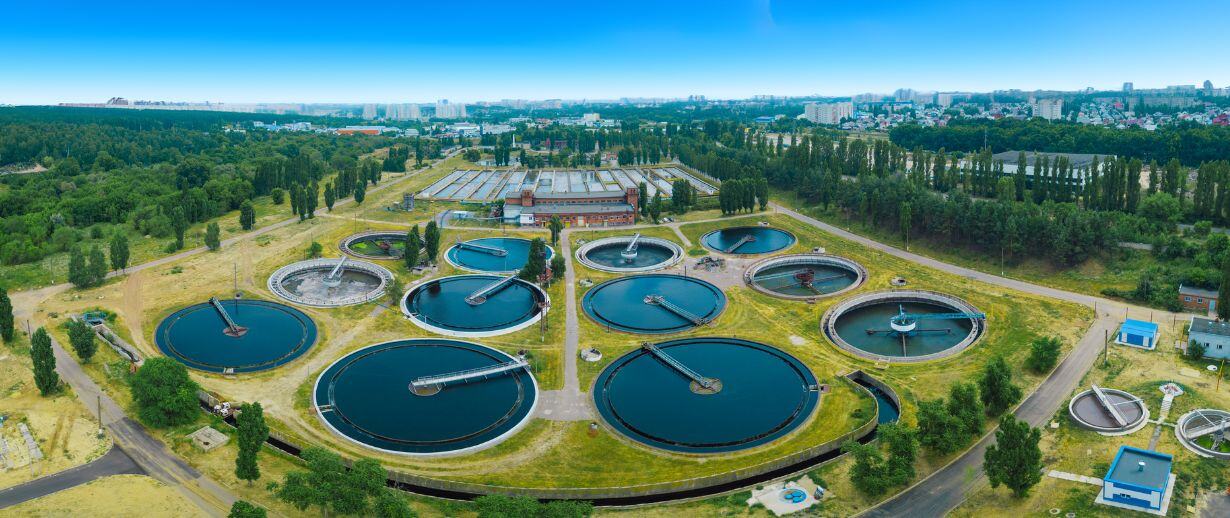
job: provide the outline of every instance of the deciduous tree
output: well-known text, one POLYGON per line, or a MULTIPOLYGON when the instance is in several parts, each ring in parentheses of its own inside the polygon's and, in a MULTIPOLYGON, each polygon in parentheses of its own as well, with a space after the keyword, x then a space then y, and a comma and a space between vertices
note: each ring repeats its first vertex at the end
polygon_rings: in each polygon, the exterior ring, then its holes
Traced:
POLYGON ((42 395, 46 396, 56 392, 59 386, 60 379, 55 370, 56 362, 52 349, 50 337, 44 328, 40 327, 35 332, 31 339, 31 349, 30 354, 32 362, 32 367, 35 383, 42 395))
POLYGON ((193 421, 200 410, 197 397, 198 385, 190 378, 184 365, 167 357, 148 358, 132 377, 130 383, 133 398, 138 410, 138 415, 143 422, 152 427, 159 428, 182 425, 193 421))
POLYGON ((1039 482, 1042 476, 1042 456, 1039 446, 1041 434, 1039 429, 1031 427, 1026 421, 1018 421, 1013 415, 1009 414, 1003 417, 999 428, 996 432, 996 443, 988 447, 985 453, 983 468, 993 488, 1002 484, 1011 489, 1014 495, 1019 498, 1026 496, 1030 488, 1039 482))

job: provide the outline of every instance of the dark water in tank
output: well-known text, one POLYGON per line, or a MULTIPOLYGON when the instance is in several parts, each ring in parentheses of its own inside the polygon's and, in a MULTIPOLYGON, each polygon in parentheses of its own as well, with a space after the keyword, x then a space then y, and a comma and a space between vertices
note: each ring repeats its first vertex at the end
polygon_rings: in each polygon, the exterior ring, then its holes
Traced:
POLYGON ((267 301, 253 300, 224 300, 220 303, 237 325, 248 328, 244 336, 234 337, 222 333, 226 325, 214 307, 207 303, 198 304, 179 310, 160 323, 156 331, 156 342, 162 352, 194 369, 219 372, 231 367, 236 372, 249 372, 267 369, 289 362, 310 348, 316 339, 316 326, 308 316, 293 307, 267 301))
POLYGON ((537 396, 530 375, 523 369, 487 378, 447 386, 437 394, 426 396, 413 395, 409 389, 410 382, 417 377, 437 375, 504 363, 512 359, 502 353, 474 344, 442 339, 398 341, 362 349, 344 357, 325 371, 315 389, 317 405, 333 404, 333 410, 321 414, 333 428, 350 438, 373 447, 400 452, 425 453, 445 452, 478 445, 497 438, 517 426, 530 412, 537 396))
POLYGON ((690 387, 690 379, 645 350, 637 350, 616 360, 600 374, 595 387, 595 400, 601 415, 611 426, 633 439, 662 449, 701 453, 739 450, 766 443, 784 435, 806 420, 816 405, 820 395, 810 388, 817 383, 812 374, 796 359, 777 349, 753 342, 723 338, 694 338, 658 344, 662 351, 702 376, 721 380, 722 390, 715 394, 696 394, 690 387))

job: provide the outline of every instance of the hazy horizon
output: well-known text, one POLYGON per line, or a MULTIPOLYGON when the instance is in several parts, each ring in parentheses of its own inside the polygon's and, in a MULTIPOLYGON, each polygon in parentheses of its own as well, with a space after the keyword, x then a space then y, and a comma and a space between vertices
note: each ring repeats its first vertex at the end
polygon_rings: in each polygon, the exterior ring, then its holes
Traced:
POLYGON ((169 102, 274 103, 379 103, 564 99, 679 98, 697 94, 717 99, 739 99, 759 95, 798 96, 847 96, 866 92, 887 93, 903 87, 921 91, 1068 90, 1118 90, 1126 80, 1143 89, 1175 84, 1230 83, 1230 59, 1212 26, 1194 26, 1193 20, 1223 19, 1230 14, 1230 3, 1188 2, 1185 8, 1131 0, 1113 6, 1045 0, 1023 9, 968 1, 929 2, 905 6, 865 5, 858 2, 747 1, 651 3, 638 0, 607 9, 550 0, 525 7, 504 2, 467 5, 464 11, 437 5, 364 4, 364 9, 337 10, 333 4, 307 2, 281 5, 217 3, 205 8, 142 3, 92 5, 81 1, 9 5, 0 33, 0 45, 16 51, 0 54, 0 104, 102 102, 111 97, 169 102))

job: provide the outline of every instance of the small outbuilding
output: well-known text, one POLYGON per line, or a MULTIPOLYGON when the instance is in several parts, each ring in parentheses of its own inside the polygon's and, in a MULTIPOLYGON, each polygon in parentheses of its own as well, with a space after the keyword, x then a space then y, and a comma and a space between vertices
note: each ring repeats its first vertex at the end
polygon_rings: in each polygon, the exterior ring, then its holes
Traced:
POLYGON ((1204 357, 1209 358, 1230 359, 1230 322, 1220 321, 1198 317, 1192 317, 1189 325, 1188 334, 1189 342, 1197 342, 1205 347, 1204 357))
POLYGON ((1156 323, 1131 319, 1126 319, 1121 326, 1119 331, 1115 339, 1115 343, 1125 345, 1151 350, 1155 348, 1159 332, 1159 327, 1156 323))
POLYGON ((1172 493, 1175 477, 1171 472, 1172 457, 1166 454, 1127 446, 1121 446, 1103 481, 1102 490, 1097 500, 1101 504, 1162 515, 1166 513, 1172 493))
POLYGON ((1180 284, 1178 291, 1179 301, 1185 310, 1206 314, 1214 312, 1218 302, 1219 292, 1212 290, 1184 285, 1180 284))
POLYGON ((192 440, 193 444, 203 451, 210 451, 225 444, 229 441, 229 437, 221 432, 209 426, 205 426, 188 435, 188 437, 192 440))

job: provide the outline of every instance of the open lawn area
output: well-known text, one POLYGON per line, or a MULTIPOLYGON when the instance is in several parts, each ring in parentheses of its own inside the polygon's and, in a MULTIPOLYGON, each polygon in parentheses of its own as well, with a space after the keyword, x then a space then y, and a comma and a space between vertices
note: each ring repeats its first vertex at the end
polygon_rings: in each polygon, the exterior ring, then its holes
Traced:
MULTIPOLYGON (((1165 382, 1174 382, 1183 388, 1185 393, 1175 398, 1165 422, 1172 425, 1185 413, 1198 408, 1230 409, 1230 384, 1223 380, 1219 391, 1215 375, 1204 368, 1211 361, 1189 361, 1173 350, 1167 343, 1153 352, 1111 344, 1109 361, 1100 360, 1084 378, 1077 391, 1087 390, 1091 384, 1130 392, 1144 401, 1150 412, 1150 420, 1158 420, 1163 395, 1157 388, 1165 382)), ((1074 512, 1079 516, 1137 516, 1141 514, 1094 504, 1098 487, 1044 476, 1025 499, 1015 499, 1005 488, 993 489, 984 485, 970 494, 968 500, 954 511, 954 516, 975 517, 996 513, 1019 516, 1039 516, 1058 508, 1063 513, 1074 512)), ((1101 479, 1107 472, 1116 452, 1121 445, 1147 449, 1156 426, 1152 423, 1129 435, 1111 438, 1077 427, 1069 416, 1066 404, 1051 420, 1058 428, 1043 427, 1042 444, 1044 471, 1056 470, 1101 479)), ((1188 506, 1197 506, 1199 494, 1207 491, 1222 492, 1230 482, 1230 464, 1224 461, 1200 458, 1177 441, 1173 426, 1163 426, 1155 450, 1175 457, 1174 471, 1177 475, 1176 490, 1171 503, 1170 516, 1188 516, 1188 506)))

